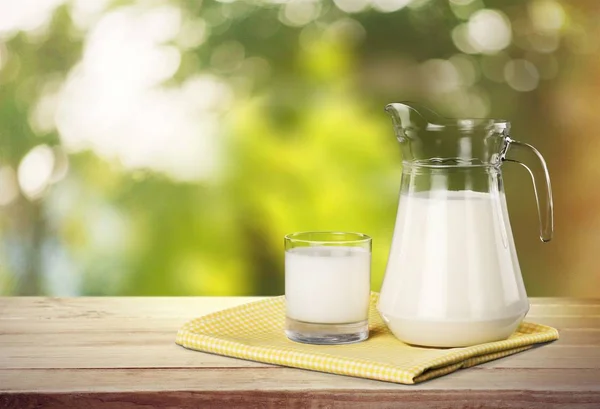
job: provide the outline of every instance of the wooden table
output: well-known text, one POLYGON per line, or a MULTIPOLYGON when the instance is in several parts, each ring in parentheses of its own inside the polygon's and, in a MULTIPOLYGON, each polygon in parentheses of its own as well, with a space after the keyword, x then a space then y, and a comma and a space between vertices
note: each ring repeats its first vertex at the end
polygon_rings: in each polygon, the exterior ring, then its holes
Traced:
POLYGON ((186 350, 174 344, 176 330, 187 320, 213 311, 247 302, 253 298, 0 298, 0 408, 28 408, 109 407, 140 408, 163 407, 193 408, 202 407, 236 408, 240 407, 341 408, 481 408, 600 408, 600 300, 534 298, 528 319, 560 328, 561 339, 551 344, 417 385, 401 385, 274 366, 186 350))

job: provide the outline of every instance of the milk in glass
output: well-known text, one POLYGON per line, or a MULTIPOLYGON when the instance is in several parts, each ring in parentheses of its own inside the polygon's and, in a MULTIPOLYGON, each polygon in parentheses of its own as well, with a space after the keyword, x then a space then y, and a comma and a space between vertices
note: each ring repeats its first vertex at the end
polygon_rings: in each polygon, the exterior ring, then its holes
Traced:
POLYGON ((296 247, 285 252, 285 291, 288 317, 301 322, 328 324, 341 324, 361 322, 367 320, 370 295, 370 268, 371 256, 369 250, 359 247, 331 246, 316 246, 312 247, 296 247))

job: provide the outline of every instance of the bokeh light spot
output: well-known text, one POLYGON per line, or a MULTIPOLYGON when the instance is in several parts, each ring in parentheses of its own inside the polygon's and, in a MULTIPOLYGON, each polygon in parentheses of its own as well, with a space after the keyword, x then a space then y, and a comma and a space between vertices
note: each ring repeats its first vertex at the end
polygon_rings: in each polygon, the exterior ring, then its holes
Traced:
POLYGON ((96 0, 92 1, 86 0, 71 0, 71 5, 69 9, 70 16, 77 27, 82 30, 86 30, 99 20, 111 2, 111 0, 96 0))
POLYGON ((181 10, 176 7, 166 5, 162 6, 149 8, 139 15, 136 24, 136 29, 143 33, 148 39, 155 43, 164 43, 174 39, 179 33, 182 23, 181 10))
POLYGON ((396 11, 401 9, 405 7, 410 4, 412 0, 372 0, 372 4, 373 8, 382 12, 386 12, 387 13, 396 11))
POLYGON ((462 85, 467 87, 473 85, 479 78, 480 73, 479 68, 474 58, 468 55, 462 54, 457 54, 452 56, 449 60, 454 66, 460 76, 461 84, 462 85))
MULTIPOLYGON (((106 14, 91 30, 86 41, 82 61, 71 70, 61 90, 55 120, 63 145, 70 153, 90 149, 100 157, 118 160, 126 170, 146 169, 162 173, 177 180, 192 181, 214 177, 220 163, 219 116, 230 99, 231 89, 223 81, 210 76, 202 76, 200 83, 196 77, 189 78, 180 85, 161 85, 162 82, 172 77, 180 63, 180 53, 176 46, 161 44, 168 39, 172 40, 178 37, 179 13, 162 9, 171 16, 158 18, 154 14, 146 15, 146 9, 138 6, 118 8, 106 14), (149 33, 153 28, 155 23, 158 33, 149 33)), ((243 57, 239 43, 225 43, 218 63, 237 67, 243 57)))
POLYGON ((291 26, 303 26, 311 22, 318 17, 321 9, 320 3, 310 0, 293 0, 284 5, 280 16, 280 20, 285 24, 291 26))
POLYGON ((563 26, 565 22, 565 13, 560 3, 553 0, 536 0, 528 3, 528 12, 534 27, 541 32, 554 32, 560 30, 563 26))
POLYGON ((546 53, 551 53, 557 50, 559 43, 559 36, 555 33, 549 33, 545 34, 537 32, 529 34, 527 38, 531 47, 535 50, 539 52, 546 53))
POLYGON ((54 155, 52 149, 46 145, 37 145, 24 156, 19 165, 18 170, 18 179, 21 190, 26 197, 32 200, 38 199, 42 197, 51 180, 54 167, 54 155))
POLYGON ((29 115, 28 121, 32 129, 36 134, 41 135, 51 132, 56 129, 55 118, 56 110, 60 100, 60 91, 62 84, 62 80, 58 77, 47 79, 42 87, 39 98, 35 104, 29 115))
POLYGON ((50 17, 56 8, 65 2, 65 0, 22 0, 16 1, 4 0, 0 2, 0 35, 5 35, 9 37, 20 31, 26 32, 38 29, 46 24, 50 19, 50 17))
POLYGON ((465 88, 460 88, 445 94, 439 96, 436 98, 445 105, 447 106, 449 115, 457 118, 483 118, 489 116, 490 106, 490 100, 485 90, 476 86, 474 86, 467 89, 465 88))
POLYGON ((334 0, 335 5, 342 11, 349 13, 357 13, 362 11, 366 9, 370 4, 370 0, 334 0))
POLYGON ((488 9, 484 9, 474 13, 469 20, 468 25, 468 36, 470 44, 478 51, 482 53, 493 53, 501 50, 505 48, 510 44, 512 37, 510 21, 502 11, 488 9))
POLYGON ((435 59, 431 59, 424 62, 421 66, 421 70, 425 78, 428 88, 431 93, 442 93, 451 91, 457 89, 460 85, 460 78, 459 73, 454 65, 449 60, 435 59))
POLYGON ((366 38, 366 31, 360 22, 351 18, 342 18, 332 23, 325 31, 325 36, 333 37, 334 41, 338 41, 351 44, 359 44, 366 38))
POLYGON ((468 20, 472 14, 478 10, 485 8, 482 0, 450 0, 450 8, 455 16, 459 19, 464 20, 468 20))
POLYGON ((54 146, 52 149, 54 157, 54 164, 53 169, 50 180, 51 184, 57 183, 65 178, 68 172, 69 168, 69 159, 67 154, 64 149, 60 146, 54 146))
POLYGON ((516 59, 508 62, 504 68, 504 77, 509 86, 517 91, 526 92, 534 90, 539 85, 539 74, 535 65, 528 61, 523 59, 516 59))
POLYGON ((451 34, 452 40, 457 49, 467 54, 475 54, 479 52, 471 43, 469 36, 468 28, 467 24, 462 23, 464 24, 460 24, 453 29, 451 34))
POLYGON ((178 46, 184 49, 190 49, 197 48, 205 42, 209 35, 209 29, 207 24, 202 18, 192 20, 188 20, 183 23, 180 31, 176 39, 176 42, 178 46))

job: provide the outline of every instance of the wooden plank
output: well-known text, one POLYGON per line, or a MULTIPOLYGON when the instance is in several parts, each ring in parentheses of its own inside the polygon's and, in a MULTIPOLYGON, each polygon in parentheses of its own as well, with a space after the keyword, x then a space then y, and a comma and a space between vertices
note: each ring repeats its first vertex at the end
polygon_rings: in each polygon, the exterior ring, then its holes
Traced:
POLYGON ((106 333, 109 327, 111 332, 124 333, 135 332, 152 333, 169 331, 176 333, 177 329, 187 321, 206 314, 260 299, 262 297, 145 297, 141 298, 107 297, 86 297, 65 299, 38 297, 0 297, 0 336, 8 334, 64 334, 91 333, 106 333))
MULTIPOLYGON (((141 338, 138 345, 111 345, 99 347, 75 346, 65 347, 60 345, 23 348, 13 346, 7 347, 3 346, 0 352, 0 368, 6 369, 29 368, 45 369, 52 368, 146 368, 150 367, 161 368, 243 367, 261 367, 270 365, 255 362, 224 357, 184 349, 172 343, 164 345, 145 345, 141 338)), ((600 347, 592 346, 567 346, 550 344, 485 364, 490 367, 515 368, 600 368, 600 347)))
POLYGON ((587 298, 565 297, 532 297, 529 301, 533 304, 558 305, 586 305, 593 304, 600 305, 600 298, 587 298))
MULTIPOLYGON (((131 317, 121 318, 93 319, 69 318, 41 319, 31 318, 27 320, 19 320, 0 318, 0 335, 8 333, 51 333, 55 330, 64 333, 70 333, 83 331, 96 332, 105 331, 105 326, 109 325, 116 331, 140 331, 157 332, 168 330, 176 330, 182 325, 194 317, 181 317, 177 319, 169 318, 135 318, 131 317)), ((527 321, 551 326, 561 329, 600 329, 600 316, 543 316, 535 315, 526 317, 527 321)))
MULTIPOLYGON (((92 320, 82 318, 42 320, 35 319, 23 320, 16 320, 0 318, 0 336, 8 334, 61 334, 90 333, 106 333, 108 327, 112 332, 123 333, 133 332, 156 333, 172 331, 174 332, 190 318, 173 319, 169 318, 121 318, 99 319, 92 320)), ((533 322, 552 326, 561 330, 600 330, 600 317, 567 317, 535 316, 526 318, 533 322)))
POLYGON ((536 347, 527 351, 483 364, 483 366, 490 368, 535 368, 539 369, 580 368, 600 369, 600 348, 594 346, 590 347, 580 346, 563 346, 559 344, 550 344, 536 347))
POLYGON ((530 303, 529 314, 550 315, 560 315, 565 314, 578 315, 576 314, 585 315, 600 315, 600 300, 595 304, 579 304, 575 303, 571 304, 538 304, 535 300, 531 300, 530 303))
POLYGON ((170 331, 174 333, 189 319, 187 318, 174 319, 170 318, 133 318, 90 319, 74 318, 69 319, 63 318, 37 320, 39 319, 19 320, 14 320, 0 319, 0 336, 7 334, 66 334, 89 333, 105 333, 109 330, 118 333, 128 333, 132 332, 153 333, 170 331))
POLYGON ((66 298, 38 297, 0 297, 0 316, 14 320, 23 319, 28 320, 34 318, 38 319, 75 318, 95 319, 106 318, 173 318, 186 320, 223 309, 262 299, 263 297, 88 297, 66 298))
POLYGON ((68 347, 93 347, 97 348, 109 346, 125 346, 130 345, 135 346, 150 345, 170 345, 174 343, 176 331, 172 330, 162 331, 130 332, 129 336, 113 332, 108 328, 104 328, 104 332, 88 332, 70 333, 77 336, 68 336, 58 333, 41 333, 31 337, 31 334, 11 333, 0 334, 0 341, 3 347, 19 347, 24 349, 31 348, 37 348, 41 346, 68 347))
MULTIPOLYGON (((93 334, 93 338, 84 334, 69 337, 63 344, 64 335, 47 335, 37 339, 19 343, 19 339, 26 339, 27 335, 12 336, 14 342, 5 342, 6 335, 0 337, 0 368, 134 368, 139 367, 176 368, 217 367, 254 367, 267 365, 248 361, 238 360, 184 349, 174 344, 174 333, 153 334, 150 337, 144 334, 115 335, 116 334, 93 334)), ((592 345, 565 345, 564 339, 496 362, 519 368, 600 368, 600 347, 592 345)), ((600 337, 600 330, 593 333, 600 337)))
MULTIPOLYGON (((79 345, 87 343, 111 343, 117 341, 127 344, 136 341, 131 335, 136 334, 141 334, 151 343, 174 338, 179 327, 177 323, 161 320, 149 320, 144 322, 115 320, 98 323, 91 323, 87 321, 52 322, 8 323, 0 318, 0 343, 4 344, 19 343, 24 346, 31 345, 36 345, 40 342, 54 344, 59 337, 65 345, 79 345), (79 336, 85 336, 84 340, 79 336)), ((584 344, 597 345, 600 339, 600 328, 569 328, 554 326, 559 329, 561 340, 570 345, 584 344)))
POLYGON ((600 304, 590 305, 567 305, 561 304, 557 305, 547 304, 532 304, 529 311, 528 316, 555 316, 559 315, 576 316, 600 316, 600 304))
MULTIPOLYGON (((66 299, 37 297, 25 297, 15 298, 1 297, 0 302, 0 333, 51 333, 56 330, 64 333, 82 330, 102 331, 104 325, 110 324, 115 331, 142 331, 175 330, 188 320, 205 314, 260 299, 260 297, 152 297, 145 298, 97 297, 87 297, 66 299)), ((600 328, 600 300, 585 300, 573 299, 570 304, 561 299, 533 299, 531 310, 526 319, 564 329, 600 328)))
POLYGON ((27 368, 37 369, 66 368, 95 368, 99 369, 112 368, 166 368, 265 367, 270 365, 256 362, 220 356, 212 354, 188 350, 174 344, 172 338, 168 345, 143 345, 143 339, 139 339, 139 345, 91 347, 42 346, 35 348, 2 347, 0 351, 0 368, 6 369, 27 368))
POLYGON ((283 367, 265 367, 261 368, 185 369, 108 369, 100 371, 92 369, 39 370, 35 369, 15 370, 0 370, 0 392, 21 393, 67 393, 189 391, 314 391, 352 390, 381 391, 459 390, 506 390, 539 391, 550 390, 566 392, 594 392, 600 394, 600 369, 516 369, 512 370, 476 367, 458 371, 450 375, 415 385, 403 385, 283 367))
POLYGON ((126 409, 175 408, 184 409, 209 408, 246 409, 244 408, 279 409, 299 408, 306 409, 372 409, 376 408, 395 409, 472 409, 487 408, 518 409, 597 409, 600 402, 596 393, 585 392, 535 391, 469 391, 468 395, 461 391, 422 391, 410 393, 405 391, 379 392, 356 390, 332 391, 287 391, 267 392, 257 391, 197 392, 171 391, 165 392, 102 393, 88 394, 54 394, 44 393, 0 395, 0 406, 9 409, 34 409, 103 408, 126 409))
POLYGON ((560 332, 560 338, 559 342, 563 345, 571 345, 594 346, 600 346, 600 329, 561 329, 560 332))
POLYGON ((543 316, 533 315, 526 317, 526 320, 537 323, 554 327, 560 330, 563 329, 600 329, 600 316, 543 316))
MULTIPOLYGON (((176 331, 182 325, 194 316, 187 317, 182 315, 178 318, 162 318, 140 317, 91 319, 81 318, 64 318, 42 319, 37 318, 21 319, 8 319, 3 316, 0 320, 0 336, 7 334, 45 334, 59 333, 68 334, 84 332, 88 333, 104 333, 108 327, 115 332, 155 332, 176 331)), ((528 316, 526 320, 555 327, 560 330, 569 329, 600 329, 600 316, 535 316, 528 316)))
MULTIPOLYGON (((131 332, 127 335, 110 331, 106 327, 104 332, 89 332, 71 333, 75 336, 68 336, 58 333, 42 333, 34 336, 30 334, 10 333, 0 334, 0 341, 3 347, 17 347, 25 349, 30 348, 38 348, 42 346, 69 347, 90 347, 123 346, 170 345, 174 343, 176 330, 142 332, 131 332)), ((600 329, 576 330, 565 329, 560 331, 560 339, 549 345, 576 346, 600 346, 600 329)))
MULTIPOLYGON (((84 318, 88 319, 107 318, 161 318, 190 319, 201 315, 253 301, 259 300, 265 297, 89 297, 67 298, 33 297, 0 297, 0 315, 5 319, 27 319, 84 318)), ((600 315, 600 299, 533 298, 531 302, 529 317, 536 316, 558 315, 581 316, 600 315)))
POLYGON ((0 407, 15 408, 127 407, 131 408, 168 407, 191 407, 330 408, 477 408, 484 407, 507 408, 567 408, 596 409, 600 403, 600 370, 512 370, 472 368, 417 385, 401 385, 285 368, 199 370, 167 370, 145 369, 104 370, 100 373, 96 370, 0 370, 0 407))

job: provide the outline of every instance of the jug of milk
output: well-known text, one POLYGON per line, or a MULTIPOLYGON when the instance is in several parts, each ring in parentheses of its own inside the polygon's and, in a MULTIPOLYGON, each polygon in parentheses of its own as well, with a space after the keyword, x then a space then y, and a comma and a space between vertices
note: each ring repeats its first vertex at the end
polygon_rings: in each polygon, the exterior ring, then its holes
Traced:
POLYGON ((429 110, 412 103, 392 103, 385 108, 391 115, 403 156, 403 170, 398 211, 392 244, 378 304, 378 309, 387 326, 398 339, 410 344, 434 347, 461 347, 505 339, 513 333, 528 311, 529 305, 518 261, 510 225, 503 185, 501 166, 504 161, 513 161, 527 168, 533 179, 539 213, 541 241, 548 242, 553 235, 553 209, 550 179, 544 159, 533 146, 510 139, 510 122, 493 119, 450 119, 441 117, 429 110))

